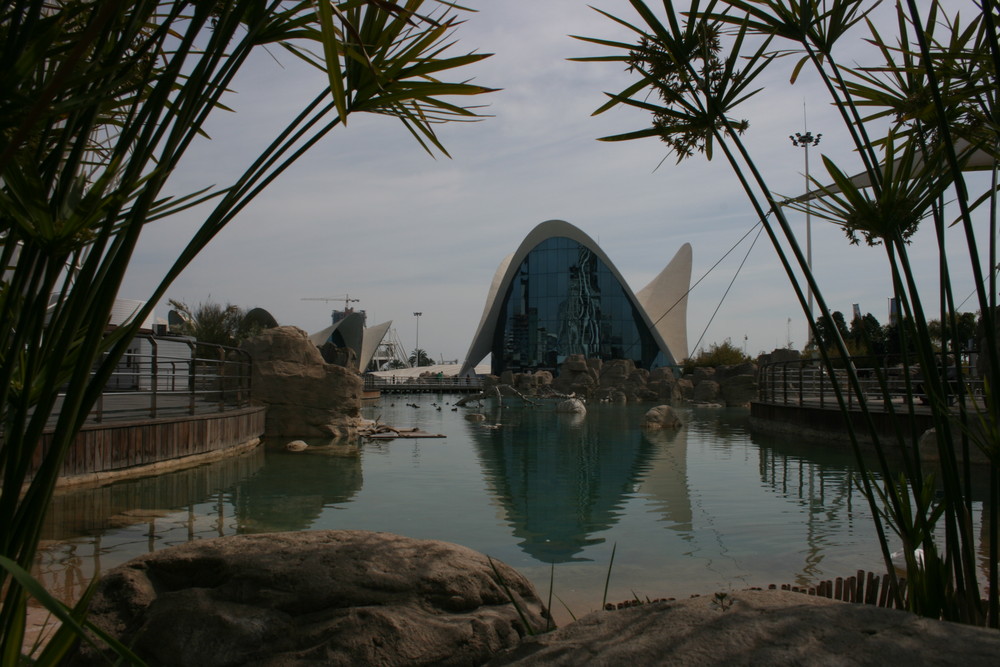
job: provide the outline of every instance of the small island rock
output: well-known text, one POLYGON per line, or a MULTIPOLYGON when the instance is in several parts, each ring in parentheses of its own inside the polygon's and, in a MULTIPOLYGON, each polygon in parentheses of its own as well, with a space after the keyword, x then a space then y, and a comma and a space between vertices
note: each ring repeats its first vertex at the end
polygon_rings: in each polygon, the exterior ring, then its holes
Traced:
POLYGON ((642 424, 643 428, 650 429, 679 428, 683 424, 671 406, 667 405, 661 405, 650 409, 644 416, 642 424))

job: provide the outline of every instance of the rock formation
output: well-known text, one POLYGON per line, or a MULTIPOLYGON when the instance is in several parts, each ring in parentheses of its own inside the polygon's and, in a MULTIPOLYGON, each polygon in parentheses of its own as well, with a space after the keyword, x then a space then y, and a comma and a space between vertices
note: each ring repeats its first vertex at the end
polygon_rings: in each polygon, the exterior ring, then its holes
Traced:
POLYGON ((318 348, 310 341, 306 332, 295 327, 285 326, 267 330, 243 343, 241 347, 250 354, 253 361, 252 389, 254 399, 268 405, 264 437, 319 438, 339 437, 353 434, 360 414, 360 404, 363 384, 360 375, 354 370, 325 362, 318 348))
MULTIPOLYGON (((239 536, 196 541, 136 558, 106 573, 91 606, 90 620, 129 646, 150 665, 193 665, 209 667, 244 665, 480 665, 503 649, 514 647, 528 631, 503 586, 513 593, 533 631, 546 628, 543 606, 530 583, 513 569, 467 548, 447 543, 362 531, 311 531, 239 536)), ((108 664, 103 656, 84 644, 71 665, 108 664)))
POLYGON ((638 369, 630 359, 605 361, 571 354, 560 366, 554 378, 550 372, 516 373, 506 370, 500 377, 490 376, 484 380, 484 395, 495 386, 512 387, 525 396, 544 397, 574 396, 590 401, 613 403, 657 402, 672 405, 688 402, 735 407, 747 407, 757 394, 756 364, 749 362, 733 366, 699 367, 692 373, 677 378, 671 368, 638 369))
POLYGON ((527 638, 518 648, 488 663, 488 667, 506 665, 551 667, 589 665, 872 665, 960 665, 964 667, 995 665, 1000 651, 1000 632, 924 618, 908 612, 839 601, 787 591, 740 591, 644 605, 612 611, 597 611, 553 632, 527 638))
POLYGON ((642 427, 646 429, 668 429, 679 428, 683 424, 671 406, 667 405, 661 405, 650 409, 644 416, 642 423, 642 427))
POLYGON ((580 399, 574 398, 570 398, 560 402, 554 410, 558 413, 581 414, 586 414, 586 405, 580 399))

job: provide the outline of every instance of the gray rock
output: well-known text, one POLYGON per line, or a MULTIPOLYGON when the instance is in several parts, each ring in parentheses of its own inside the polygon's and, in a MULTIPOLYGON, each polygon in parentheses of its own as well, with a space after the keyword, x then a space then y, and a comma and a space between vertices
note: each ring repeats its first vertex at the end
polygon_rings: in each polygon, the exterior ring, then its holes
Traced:
POLYGON ((729 377, 720 384, 720 393, 727 407, 747 407, 757 396, 757 388, 756 376, 752 374, 741 374, 729 377))
POLYGON ((356 433, 356 421, 359 416, 363 383, 357 371, 325 362, 318 348, 310 341, 306 332, 295 327, 286 326, 267 330, 240 345, 253 358, 253 371, 252 382, 254 399, 268 405, 264 436, 273 437, 316 438, 346 436, 356 433))
POLYGON ((720 397, 720 387, 719 383, 712 380, 704 379, 694 385, 693 395, 692 400, 697 403, 715 403, 719 401, 720 397))
MULTIPOLYGON (((361 531, 313 531, 239 536, 191 542, 134 559, 106 573, 91 607, 91 621, 128 645, 149 664, 212 667, 243 665, 480 665, 501 650, 515 646, 527 631, 486 556, 455 544, 361 531)), ((529 581, 503 563, 492 561, 534 629, 544 628, 543 607, 529 581)), ((108 664, 85 645, 74 658, 73 665, 108 664)))
POLYGON ((696 367, 693 372, 692 381, 696 387, 702 382, 708 380, 715 380, 717 372, 714 367, 696 367))
POLYGON ((556 407, 555 411, 558 413, 581 414, 586 414, 586 406, 582 400, 575 398, 571 398, 560 402, 556 407))
POLYGON ((683 401, 692 401, 694 397, 694 385, 691 379, 687 378, 682 378, 677 381, 677 388, 683 401))
POLYGON ((588 369, 587 361, 583 354, 575 354, 571 355, 568 355, 560 367, 560 376, 563 371, 576 372, 586 372, 588 369))
POLYGON ((534 666, 689 665, 955 665, 963 667, 994 666, 1000 653, 1000 632, 923 618, 907 612, 844 602, 787 591, 746 591, 726 594, 722 601, 711 595, 673 602, 659 602, 613 611, 597 611, 559 630, 526 639, 518 648, 489 662, 489 667, 504 665, 534 666))
POLYGON ((670 405, 661 405, 650 409, 644 416, 642 423, 642 427, 647 429, 678 428, 682 426, 682 422, 670 405))

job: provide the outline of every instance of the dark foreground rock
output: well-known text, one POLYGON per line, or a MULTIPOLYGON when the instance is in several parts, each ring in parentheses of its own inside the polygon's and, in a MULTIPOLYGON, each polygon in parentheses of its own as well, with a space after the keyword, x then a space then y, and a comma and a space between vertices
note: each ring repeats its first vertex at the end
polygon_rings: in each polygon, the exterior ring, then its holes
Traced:
POLYGON ((711 596, 642 605, 615 611, 598 611, 554 632, 525 639, 518 648, 488 663, 489 667, 536 665, 578 667, 668 665, 932 665, 994 666, 1000 658, 1000 632, 922 618, 909 613, 783 591, 746 591, 729 594, 721 601, 711 596))
MULTIPOLYGON (((527 631, 485 556, 459 545, 362 531, 315 531, 238 536, 193 542, 137 558, 106 573, 92 606, 91 620, 131 647, 151 665, 183 665, 187 667, 329 665, 479 665, 504 649, 516 646, 527 631)), ((532 627, 544 627, 543 606, 529 582, 514 570, 494 560, 503 581, 514 592, 532 627)), ((86 645, 74 659, 73 665, 109 664, 86 645)))

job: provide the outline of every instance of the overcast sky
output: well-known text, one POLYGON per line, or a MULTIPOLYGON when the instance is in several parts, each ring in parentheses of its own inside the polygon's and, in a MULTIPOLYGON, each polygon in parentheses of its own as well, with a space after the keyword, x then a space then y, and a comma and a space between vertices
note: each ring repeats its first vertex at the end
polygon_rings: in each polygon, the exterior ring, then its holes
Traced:
MULTIPOLYGON (((479 319, 496 266, 537 224, 550 219, 566 220, 597 240, 636 292, 656 275, 685 241, 693 244, 693 283, 699 280, 756 222, 728 164, 698 156, 676 166, 657 139, 617 143, 597 142, 598 137, 647 127, 650 117, 628 109, 590 116, 604 101, 603 91, 616 92, 632 81, 619 65, 570 62, 568 58, 606 53, 603 48, 569 38, 573 34, 632 41, 624 30, 578 0, 466 0, 465 5, 477 9, 458 30, 456 51, 494 53, 494 57, 466 69, 460 77, 503 90, 480 98, 491 118, 438 129, 453 159, 429 157, 398 123, 385 117, 352 117, 289 170, 219 235, 169 290, 168 296, 194 305, 207 300, 268 309, 279 321, 313 333, 329 325, 332 308, 342 308, 348 295, 373 324, 390 320, 407 350, 416 344, 419 311, 419 345, 436 360, 463 360, 479 319)), ((691 292, 688 310, 688 337, 692 355, 704 331, 703 346, 729 339, 752 354, 791 344, 800 349, 806 340, 806 321, 766 235, 750 250, 751 234, 691 292)), ((323 84, 321 77, 275 50, 278 61, 262 53, 238 80, 229 102, 237 113, 219 113, 210 126, 211 139, 193 149, 173 185, 179 193, 230 181, 323 84)), ((805 76, 792 87, 786 70, 776 70, 763 81, 769 88, 745 104, 739 115, 751 121, 746 140, 773 189, 792 196, 803 191, 804 150, 792 146, 788 135, 804 131, 804 104, 811 132, 823 134, 821 144, 810 152, 812 175, 820 173, 820 153, 829 155, 854 172, 846 132, 815 78, 805 76)), ((813 265, 831 308, 850 314, 853 302, 885 323, 890 291, 883 250, 850 246, 840 230, 813 218, 813 265)), ((144 235, 120 297, 145 299, 197 225, 198 211, 152 225, 144 235)), ((918 234, 913 250, 933 283, 936 264, 930 227, 918 234)), ((626 0, 595 0, 590 3, 624 19, 640 21, 626 0)), ((805 216, 792 214, 805 243, 805 216)), ((155 314, 166 318, 165 302, 155 314)))

